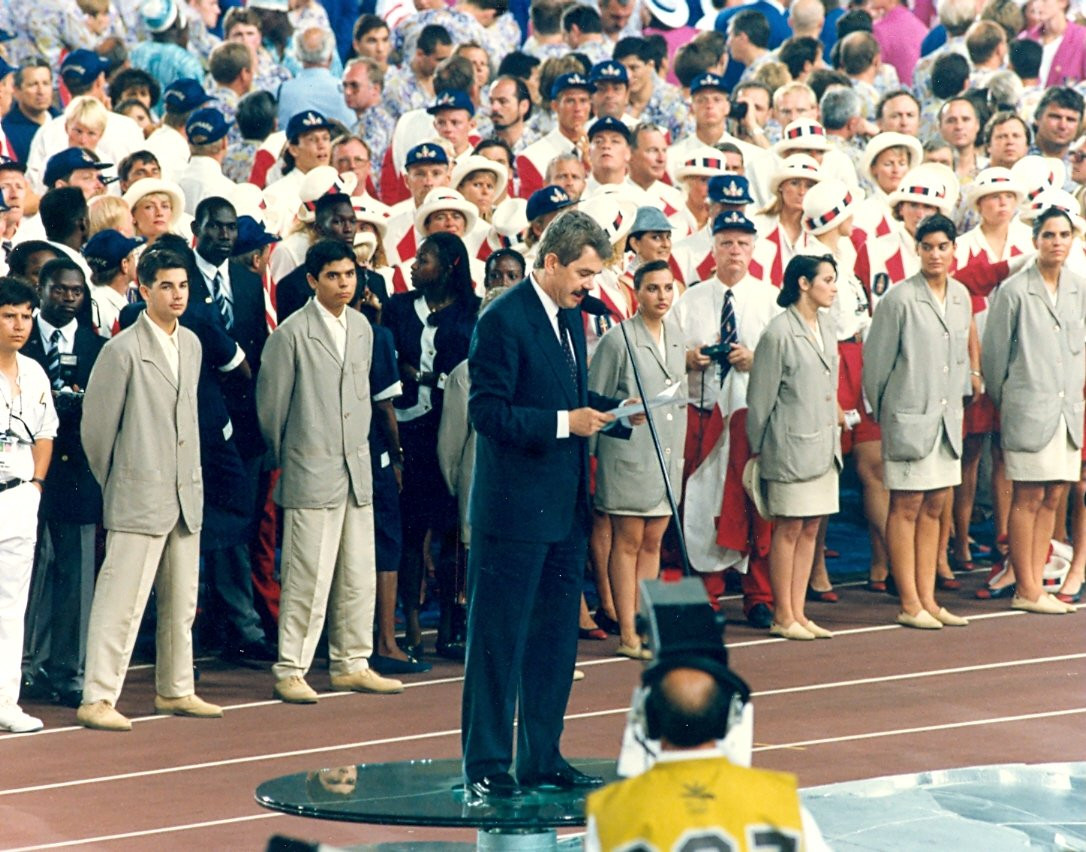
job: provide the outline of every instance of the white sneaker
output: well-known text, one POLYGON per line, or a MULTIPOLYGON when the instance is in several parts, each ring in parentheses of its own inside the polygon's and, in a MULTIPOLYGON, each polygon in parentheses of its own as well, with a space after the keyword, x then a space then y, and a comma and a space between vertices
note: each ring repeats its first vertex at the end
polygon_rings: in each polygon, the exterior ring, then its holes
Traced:
POLYGON ((0 708, 0 730, 15 733, 26 733, 41 730, 44 726, 42 720, 27 714, 16 704, 2 704, 0 708))

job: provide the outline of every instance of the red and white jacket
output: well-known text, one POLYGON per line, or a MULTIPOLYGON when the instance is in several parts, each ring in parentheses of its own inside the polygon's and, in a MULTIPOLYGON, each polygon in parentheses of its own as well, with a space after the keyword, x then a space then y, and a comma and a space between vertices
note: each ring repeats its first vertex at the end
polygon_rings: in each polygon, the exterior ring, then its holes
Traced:
POLYGON ((536 191, 545 186, 545 176, 547 167, 554 158, 562 154, 579 151, 575 142, 568 139, 558 127, 526 147, 515 159, 515 170, 519 178, 519 197, 527 199, 536 191))

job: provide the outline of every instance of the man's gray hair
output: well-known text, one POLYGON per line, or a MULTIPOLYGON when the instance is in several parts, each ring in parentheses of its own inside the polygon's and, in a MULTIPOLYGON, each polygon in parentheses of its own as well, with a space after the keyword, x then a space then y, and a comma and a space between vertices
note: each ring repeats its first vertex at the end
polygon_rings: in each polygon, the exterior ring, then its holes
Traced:
POLYGON ((571 210, 558 215, 543 232, 534 264, 534 268, 543 269, 545 257, 549 254, 554 254, 561 265, 567 265, 580 258, 586 248, 592 248, 603 262, 611 258, 613 247, 605 231, 587 214, 577 210, 571 210))
POLYGON ((842 86, 834 86, 827 90, 823 95, 819 105, 823 125, 826 130, 841 130, 848 124, 849 120, 862 114, 862 102, 860 96, 854 89, 842 86))
POLYGON ((296 41, 296 52, 299 62, 305 65, 327 65, 331 63, 334 46, 333 36, 331 32, 322 28, 311 27, 299 34, 296 41))

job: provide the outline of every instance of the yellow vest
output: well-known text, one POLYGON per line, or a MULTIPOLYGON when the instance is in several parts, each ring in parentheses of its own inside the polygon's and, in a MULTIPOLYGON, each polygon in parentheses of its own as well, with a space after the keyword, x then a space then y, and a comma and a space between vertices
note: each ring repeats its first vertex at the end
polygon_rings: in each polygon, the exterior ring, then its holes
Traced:
POLYGON ((644 774, 609 786, 587 797, 588 828, 598 836, 600 849, 657 852, 794 852, 803 848, 800 806, 795 775, 740 767, 722 758, 697 758, 688 760, 660 762, 644 774))

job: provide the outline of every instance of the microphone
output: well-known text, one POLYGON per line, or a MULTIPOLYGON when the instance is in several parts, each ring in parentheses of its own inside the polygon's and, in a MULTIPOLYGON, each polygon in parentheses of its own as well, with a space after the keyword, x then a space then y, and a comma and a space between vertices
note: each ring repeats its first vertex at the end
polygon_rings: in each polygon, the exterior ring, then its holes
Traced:
POLYGON ((587 314, 595 316, 610 316, 610 311, 607 306, 603 301, 596 297, 586 294, 582 299, 579 307, 581 311, 587 314))

